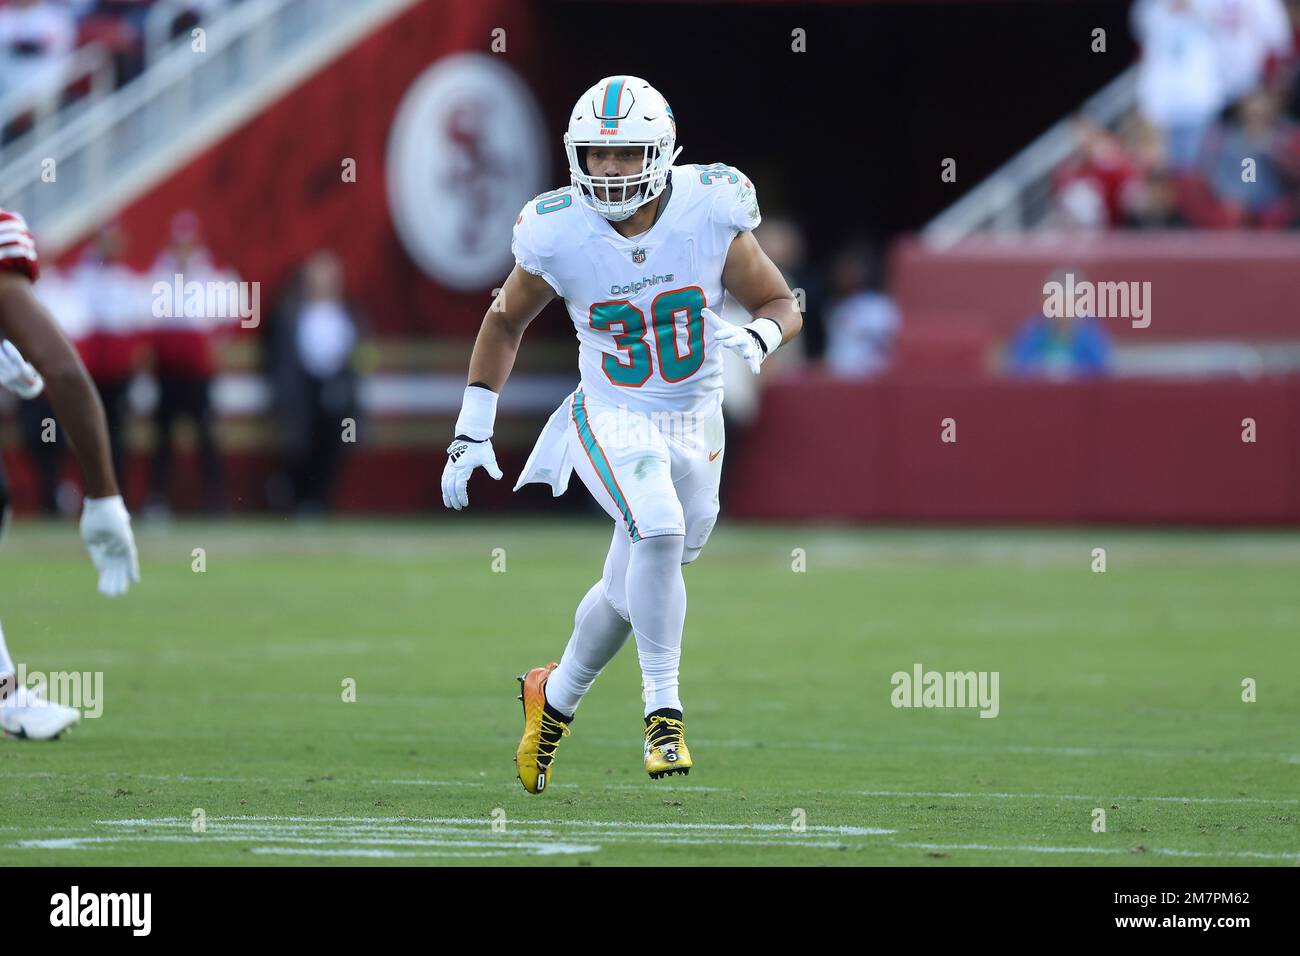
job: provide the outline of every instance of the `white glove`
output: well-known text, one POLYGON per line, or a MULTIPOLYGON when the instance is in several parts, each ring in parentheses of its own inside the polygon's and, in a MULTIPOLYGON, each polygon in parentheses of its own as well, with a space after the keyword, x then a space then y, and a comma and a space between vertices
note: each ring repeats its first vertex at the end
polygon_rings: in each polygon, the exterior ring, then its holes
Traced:
POLYGON ((503 474, 497 463, 490 438, 480 441, 457 439, 447 449, 449 457, 443 472, 441 483, 444 505, 455 510, 462 510, 468 506, 467 484, 475 467, 483 467, 494 480, 500 480, 503 474))
POLYGON ((761 317, 745 326, 738 326, 727 322, 707 307, 701 313, 710 327, 714 343, 734 352, 745 360, 753 374, 759 374, 761 362, 781 343, 781 329, 774 320, 761 317))
POLYGON ((40 374, 31 364, 27 362, 12 342, 0 339, 0 384, 28 401, 36 397, 43 391, 44 381, 40 374))
POLYGON ((80 522, 80 532, 99 575, 98 590, 106 596, 113 597, 125 594, 131 582, 139 582, 140 576, 137 551, 130 524, 130 517, 120 495, 98 499, 86 498, 80 522))

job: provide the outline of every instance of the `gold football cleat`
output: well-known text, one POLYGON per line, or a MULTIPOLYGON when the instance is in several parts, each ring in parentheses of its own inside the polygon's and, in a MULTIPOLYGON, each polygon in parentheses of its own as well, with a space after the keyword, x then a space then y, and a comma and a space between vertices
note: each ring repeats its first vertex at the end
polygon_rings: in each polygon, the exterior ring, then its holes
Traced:
POLYGON ((644 759, 645 769, 651 778, 656 779, 673 774, 687 775, 692 766, 692 757, 684 739, 684 723, 680 720, 656 714, 648 717, 645 732, 644 759))
POLYGON ((522 701, 524 716, 524 732, 518 747, 515 760, 519 779, 526 791, 533 794, 540 794, 547 785, 557 746, 562 738, 570 734, 569 725, 546 710, 545 683, 550 674, 558 665, 554 662, 545 667, 538 667, 517 678, 521 685, 521 692, 518 699, 522 701))

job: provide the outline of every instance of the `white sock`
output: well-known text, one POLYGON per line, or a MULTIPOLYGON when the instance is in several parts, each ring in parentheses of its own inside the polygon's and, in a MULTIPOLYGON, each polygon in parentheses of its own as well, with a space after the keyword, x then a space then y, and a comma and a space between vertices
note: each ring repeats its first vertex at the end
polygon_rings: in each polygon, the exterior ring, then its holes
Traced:
POLYGON ((13 674, 15 673, 14 665, 7 649, 2 626, 0 629, 0 675, 13 674))
POLYGON ((559 664, 547 680, 545 690, 547 702, 562 714, 571 716, 602 670, 623 646, 630 634, 629 626, 604 596, 605 585, 603 579, 592 586, 577 608, 573 633, 559 664))
POLYGON ((12 699, 15 685, 15 668, 6 646, 2 627, 0 627, 0 699, 12 699))
POLYGON ((686 610, 686 591, 681 563, 684 549, 684 535, 661 535, 642 539, 631 545, 627 576, 627 603, 642 673, 645 698, 644 716, 664 708, 682 710, 679 694, 679 673, 682 637, 686 610))

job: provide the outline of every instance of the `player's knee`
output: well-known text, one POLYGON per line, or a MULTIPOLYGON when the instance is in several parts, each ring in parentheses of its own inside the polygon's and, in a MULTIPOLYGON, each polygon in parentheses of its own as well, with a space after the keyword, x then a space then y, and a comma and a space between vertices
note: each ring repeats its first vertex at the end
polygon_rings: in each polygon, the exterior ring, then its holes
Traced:
POLYGON ((679 531, 642 537, 631 546, 635 549, 639 549, 653 560, 663 560, 664 562, 683 563, 682 559, 685 548, 685 535, 679 531))

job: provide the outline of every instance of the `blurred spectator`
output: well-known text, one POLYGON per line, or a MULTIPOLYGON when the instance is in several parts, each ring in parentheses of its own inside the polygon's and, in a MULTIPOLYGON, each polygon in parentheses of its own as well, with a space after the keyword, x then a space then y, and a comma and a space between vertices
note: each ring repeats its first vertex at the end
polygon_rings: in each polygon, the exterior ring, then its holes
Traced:
POLYGON ((1217 46, 1211 25, 1196 7, 1199 0, 1138 0, 1131 12, 1132 29, 1141 49, 1137 88, 1138 109, 1145 119, 1162 132, 1171 165, 1177 170, 1191 167, 1196 160, 1202 138, 1226 100, 1226 91, 1219 67, 1217 46))
MULTIPOLYGON (((1043 378, 1058 381, 1099 376, 1108 373, 1111 363, 1111 347, 1109 337, 1095 318, 1088 316, 1061 316, 1048 318, 1042 309, 1025 320, 1008 346, 1008 372, 1014 376, 1043 378)), ((1081 271, 1073 269, 1075 285, 1087 279, 1081 271)), ((1051 275, 1049 280, 1064 283, 1064 270, 1051 275)))
POLYGON ((1055 217, 1061 224, 1089 228, 1114 227, 1122 222, 1140 176, 1138 164, 1119 138, 1087 116, 1079 115, 1073 124, 1078 145, 1075 154, 1055 171, 1053 178, 1055 217))
POLYGON ((1170 229, 1188 227, 1190 223, 1180 203, 1179 181, 1167 170, 1157 169, 1148 174, 1132 191, 1126 214, 1125 224, 1133 228, 1146 229, 1170 229))
POLYGON ((169 38, 173 38, 187 33, 206 20, 210 19, 228 5, 229 0, 179 0, 174 6, 175 12, 171 18, 171 22, 166 25, 169 38))
POLYGON ((289 473, 292 502, 272 501, 277 505, 290 505, 302 514, 327 512, 340 469, 344 440, 345 419, 356 419, 358 407, 358 378, 354 364, 362 332, 358 314, 346 299, 341 263, 331 251, 319 251, 309 257, 278 308, 270 331, 269 354, 271 379, 280 426, 282 446, 289 473))
POLYGON ((146 278, 128 267, 122 260, 126 240, 118 225, 105 225, 84 253, 74 272, 74 279, 89 308, 89 330, 82 342, 82 357, 103 401, 119 482, 125 482, 125 427, 129 384, 140 366, 144 351, 143 329, 152 309, 150 286, 146 278))
POLYGON ((1233 226, 1247 225, 1278 227, 1285 225, 1293 214, 1292 196, 1296 183, 1300 181, 1300 138, 1295 124, 1280 118, 1277 101, 1272 93, 1260 89, 1240 100, 1230 120, 1218 125, 1207 139, 1203 163, 1204 173, 1218 203, 1218 213, 1208 225, 1233 226), (1254 179, 1247 179, 1243 164, 1248 160, 1253 161, 1254 179))
POLYGON ((10 0, 0 11, 0 97, 18 96, 31 101, 58 96, 61 90, 65 64, 76 43, 76 25, 72 14, 62 5, 51 0, 10 0))
POLYGON ((1292 50, 1292 38, 1287 12, 1281 0, 1195 0, 1198 9, 1208 22, 1214 39, 1218 72, 1226 103, 1232 103, 1264 85, 1267 65, 1271 58, 1284 59, 1292 50))
POLYGON ((891 298, 877 289, 875 257, 866 243, 855 243, 848 246, 835 257, 831 270, 832 300, 826 315, 826 366, 832 374, 843 377, 868 377, 884 371, 891 362, 894 344, 901 325, 900 313, 891 298))
MULTIPOLYGON (((145 511, 163 515, 168 509, 175 424, 178 418, 187 418, 194 423, 198 444, 203 506, 209 513, 223 510, 221 465, 215 439, 211 392, 215 369, 213 339, 218 326, 239 320, 236 312, 226 316, 198 314, 186 303, 173 303, 172 315, 154 316, 151 338, 158 389, 158 399, 154 415, 156 441, 150 492, 145 511)), ((204 284, 238 283, 238 275, 218 270, 200 237, 198 219, 187 210, 173 218, 170 243, 156 259, 150 274, 153 282, 184 286, 193 282, 204 284)))
POLYGON ((812 361, 819 361, 825 353, 826 333, 824 323, 825 288, 817 272, 807 261, 804 233, 796 223, 788 219, 768 218, 755 230, 755 237, 766 254, 780 271, 791 289, 803 293, 801 305, 804 324, 802 334, 775 354, 774 360, 790 348, 797 356, 801 349, 804 357, 812 361))

